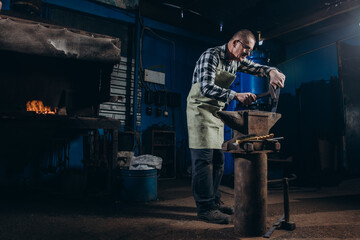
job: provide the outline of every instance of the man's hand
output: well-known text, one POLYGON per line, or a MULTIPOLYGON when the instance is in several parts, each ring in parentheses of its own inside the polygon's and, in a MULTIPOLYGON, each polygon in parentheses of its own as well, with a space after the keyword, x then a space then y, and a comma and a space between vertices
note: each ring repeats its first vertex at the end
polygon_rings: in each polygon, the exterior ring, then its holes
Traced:
MULTIPOLYGON (((0 0, 0 12, 2 7, 2 2, 0 0)), ((0 19, 1 21, 1 16, 0 19)))
POLYGON ((249 92, 245 93, 236 93, 234 97, 234 99, 235 99, 240 102, 244 105, 247 106, 245 105, 249 105, 253 102, 256 101, 256 95, 249 92))
POLYGON ((278 87, 282 88, 284 87, 285 79, 285 75, 276 70, 271 70, 269 74, 270 76, 270 84, 276 89, 278 87))

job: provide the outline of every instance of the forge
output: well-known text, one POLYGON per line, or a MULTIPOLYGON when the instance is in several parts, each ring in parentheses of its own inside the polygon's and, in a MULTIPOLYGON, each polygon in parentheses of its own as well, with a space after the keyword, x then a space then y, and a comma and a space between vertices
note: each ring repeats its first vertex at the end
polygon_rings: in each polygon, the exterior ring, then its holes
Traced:
POLYGON ((234 181, 235 203, 235 219, 234 224, 235 232, 243 237, 250 237, 261 236, 265 234, 266 230, 267 194, 267 153, 280 150, 280 144, 275 136, 269 133, 270 130, 281 117, 281 114, 270 112, 251 110, 245 110, 243 111, 222 111, 216 112, 223 122, 234 130, 234 137, 228 141, 224 142, 222 147, 225 152, 232 152, 234 159, 234 181))
MULTIPOLYGON (((84 166, 97 167, 101 165, 108 167, 110 175, 112 162, 116 160, 117 144, 117 134, 121 126, 121 121, 99 116, 99 105, 111 98, 110 94, 111 74, 115 65, 120 62, 120 51, 121 41, 117 38, 60 26, 34 20, 27 20, 2 14, 0 24, 0 129, 2 133, 0 140, 0 146, 1 154, 0 167, 7 175, 22 173, 29 163, 45 159, 38 172, 53 173, 69 170, 69 145, 72 140, 80 137, 84 137, 84 166), (100 144, 96 133, 98 129, 104 129, 106 135, 100 144)), ((37 171, 34 175, 34 181, 40 178, 37 171)))

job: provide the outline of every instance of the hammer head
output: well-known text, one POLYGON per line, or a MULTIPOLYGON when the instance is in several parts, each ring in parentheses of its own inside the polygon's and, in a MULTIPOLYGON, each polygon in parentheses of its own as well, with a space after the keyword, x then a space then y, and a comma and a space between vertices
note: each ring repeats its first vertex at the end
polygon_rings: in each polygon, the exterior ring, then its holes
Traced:
POLYGON ((296 229, 296 224, 294 222, 290 222, 282 221, 280 227, 278 228, 283 229, 290 231, 292 231, 296 229))
POLYGON ((267 135, 276 122, 281 118, 281 114, 270 112, 261 111, 253 110, 243 110, 239 111, 218 111, 217 114, 222 121, 228 126, 233 129, 245 135, 254 134, 258 136, 267 135))

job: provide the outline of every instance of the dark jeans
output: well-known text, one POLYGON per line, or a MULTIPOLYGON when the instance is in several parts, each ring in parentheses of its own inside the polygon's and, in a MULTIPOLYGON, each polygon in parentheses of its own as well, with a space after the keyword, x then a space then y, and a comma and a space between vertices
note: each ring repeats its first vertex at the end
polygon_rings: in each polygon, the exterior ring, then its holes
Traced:
POLYGON ((216 201, 220 200, 221 195, 218 190, 223 174, 224 166, 224 155, 221 149, 190 149, 192 162, 192 188, 193 194, 197 207, 198 213, 204 212, 215 208, 216 201))

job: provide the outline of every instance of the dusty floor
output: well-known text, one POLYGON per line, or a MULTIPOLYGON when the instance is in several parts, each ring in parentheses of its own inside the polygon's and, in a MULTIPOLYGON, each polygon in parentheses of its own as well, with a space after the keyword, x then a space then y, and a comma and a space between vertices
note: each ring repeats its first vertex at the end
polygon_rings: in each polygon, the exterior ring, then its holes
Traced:
MULTIPOLYGON (((241 238, 234 233, 233 224, 225 225, 219 225, 202 222, 197 220, 195 206, 191 193, 189 179, 179 179, 177 180, 165 180, 159 181, 158 200, 153 202, 133 204, 127 204, 115 201, 108 197, 100 197, 82 198, 61 194, 45 192, 30 192, 14 195, 9 193, 3 194, 0 200, 0 240, 14 239, 49 239, 53 240, 62 239, 90 240, 95 239, 117 239, 121 240, 148 239, 168 240, 173 239, 265 239, 261 237, 255 238, 241 238)), ((360 239, 360 179, 343 181, 339 186, 318 189, 304 188, 292 188, 290 192, 290 217, 297 225, 297 229, 291 232, 277 229, 269 239, 360 239)), ((267 224, 269 228, 283 213, 282 190, 269 189, 268 200, 268 213, 267 224)), ((233 189, 225 186, 220 186, 225 204, 232 204, 234 197, 233 189)))

